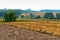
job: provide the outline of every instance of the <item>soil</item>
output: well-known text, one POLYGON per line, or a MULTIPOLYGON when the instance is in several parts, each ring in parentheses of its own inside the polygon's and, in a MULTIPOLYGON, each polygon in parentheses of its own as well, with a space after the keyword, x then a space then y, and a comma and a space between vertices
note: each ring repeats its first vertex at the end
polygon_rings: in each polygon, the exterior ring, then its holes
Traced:
POLYGON ((60 37, 57 36, 53 36, 48 34, 44 34, 33 30, 22 28, 15 27, 11 25, 8 25, 0 24, 0 40, 60 40, 60 37))

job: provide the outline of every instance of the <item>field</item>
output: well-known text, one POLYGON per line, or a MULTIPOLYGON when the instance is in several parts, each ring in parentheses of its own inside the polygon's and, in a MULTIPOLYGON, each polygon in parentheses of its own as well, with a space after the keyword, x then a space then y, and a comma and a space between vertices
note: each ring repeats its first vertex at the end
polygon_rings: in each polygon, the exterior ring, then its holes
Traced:
POLYGON ((45 34, 38 32, 34 30, 23 28, 15 27, 11 25, 8 25, 0 24, 0 40, 60 40, 60 37, 47 34, 45 34))
POLYGON ((12 25, 16 27, 20 27, 30 29, 35 30, 42 33, 49 34, 53 35, 60 36, 60 20, 42 20, 30 19, 32 20, 25 22, 27 21, 19 22, 1 22, 1 24, 11 25, 10 26, 12 25))

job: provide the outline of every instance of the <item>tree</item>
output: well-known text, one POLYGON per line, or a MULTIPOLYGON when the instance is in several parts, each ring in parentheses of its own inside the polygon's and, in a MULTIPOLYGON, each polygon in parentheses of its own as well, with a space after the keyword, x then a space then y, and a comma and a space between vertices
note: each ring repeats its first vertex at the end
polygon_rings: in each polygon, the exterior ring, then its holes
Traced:
POLYGON ((5 14, 4 16, 5 22, 9 22, 16 21, 17 16, 16 15, 15 11, 13 10, 8 10, 5 14))
POLYGON ((54 15, 50 12, 51 13, 46 12, 48 13, 45 13, 44 18, 49 19, 54 19, 54 15))
POLYGON ((24 15, 20 15, 21 18, 25 18, 25 16, 24 15))
POLYGON ((32 19, 36 16, 34 14, 30 13, 30 18, 32 19))
POLYGON ((56 19, 60 19, 60 13, 57 13, 56 15, 56 19))
POLYGON ((38 15, 34 18, 36 19, 40 19, 41 17, 42 16, 38 15))

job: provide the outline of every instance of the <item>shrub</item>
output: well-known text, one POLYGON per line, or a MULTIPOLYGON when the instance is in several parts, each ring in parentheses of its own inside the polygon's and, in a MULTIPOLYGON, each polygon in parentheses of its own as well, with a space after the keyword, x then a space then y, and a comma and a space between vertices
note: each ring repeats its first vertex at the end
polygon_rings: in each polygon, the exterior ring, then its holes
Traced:
POLYGON ((40 19, 42 17, 39 15, 34 18, 36 19, 40 19))
POLYGON ((56 19, 60 19, 60 13, 57 13, 56 15, 56 19))
POLYGON ((20 15, 21 18, 25 18, 25 16, 24 15, 20 15))
POLYGON ((34 14, 30 13, 30 18, 32 19, 36 16, 34 14))
POLYGON ((4 18, 6 23, 7 22, 16 21, 17 15, 16 17, 15 11, 11 10, 9 10, 5 13, 4 18))
POLYGON ((51 13, 46 12, 48 13, 45 13, 44 18, 49 19, 54 19, 54 15, 50 12, 51 13))

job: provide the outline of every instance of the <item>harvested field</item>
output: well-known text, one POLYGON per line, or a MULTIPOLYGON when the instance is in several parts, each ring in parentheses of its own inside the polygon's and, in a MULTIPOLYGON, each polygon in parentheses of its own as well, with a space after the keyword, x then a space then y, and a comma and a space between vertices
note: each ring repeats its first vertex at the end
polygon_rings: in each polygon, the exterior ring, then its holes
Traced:
POLYGON ((48 34, 59 36, 60 36, 60 21, 52 21, 54 20, 48 21, 40 21, 38 20, 34 22, 15 22, 3 23, 1 24, 12 25, 18 27, 20 27, 30 29, 41 32, 48 34))
MULTIPOLYGON (((60 40, 60 37, 54 36, 48 34, 44 34, 36 31, 35 30, 31 30, 26 28, 21 28, 20 26, 18 27, 10 25, 0 24, 0 40, 60 40), (19 29, 19 27, 20 27, 20 28, 19 29)), ((26 26, 25 25, 25 27, 26 27, 26 26)))

